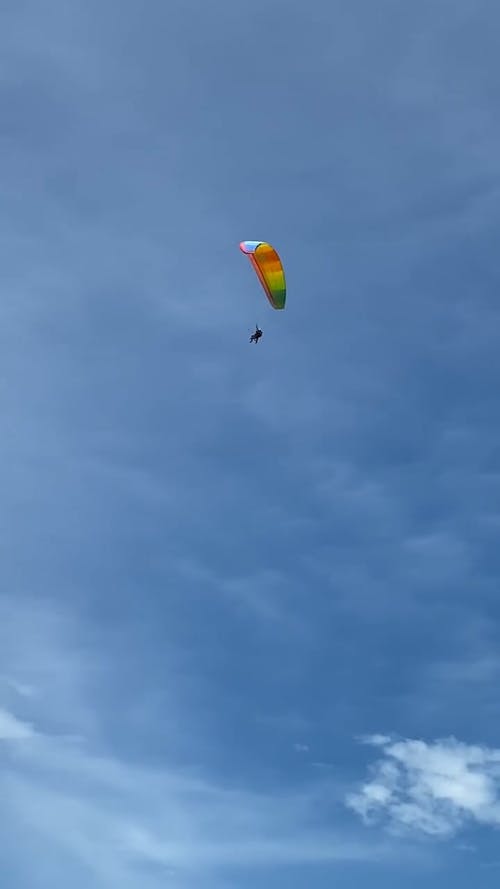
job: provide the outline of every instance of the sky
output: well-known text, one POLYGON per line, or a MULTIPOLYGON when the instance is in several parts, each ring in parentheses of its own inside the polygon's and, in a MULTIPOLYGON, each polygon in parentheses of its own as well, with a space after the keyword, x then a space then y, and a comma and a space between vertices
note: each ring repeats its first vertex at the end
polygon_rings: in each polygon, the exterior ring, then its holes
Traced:
POLYGON ((313 0, 307 5, 276 0, 45 0, 4 0, 0 12, 0 554, 0 873, 2 889, 275 889, 387 889, 493 887, 500 872, 499 594, 500 552, 499 286, 500 160, 499 4, 482 0, 313 0), (267 239, 278 249, 287 270, 286 311, 273 311, 238 244, 243 239, 267 239), (247 342, 256 322, 265 332, 257 347, 247 342))

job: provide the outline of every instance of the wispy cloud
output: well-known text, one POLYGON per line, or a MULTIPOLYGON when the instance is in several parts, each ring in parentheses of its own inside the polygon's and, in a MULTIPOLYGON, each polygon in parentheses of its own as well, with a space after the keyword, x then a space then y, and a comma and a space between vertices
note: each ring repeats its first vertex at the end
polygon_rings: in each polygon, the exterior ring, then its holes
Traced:
POLYGON ((22 831, 27 845, 42 837, 52 855, 59 851, 72 855, 99 879, 126 875, 130 868, 152 865, 175 869, 179 879, 211 869, 246 868, 267 864, 282 865, 344 861, 381 861, 391 855, 388 845, 358 841, 333 829, 327 832, 315 826, 317 808, 322 805, 323 792, 312 789, 305 793, 280 795, 230 789, 184 771, 162 768, 156 771, 137 767, 115 759, 101 757, 84 749, 53 739, 44 738, 19 751, 14 764, 8 768, 0 807, 10 824, 22 831))
MULTIPOLYGON (((105 685, 114 671, 111 660, 89 645, 85 624, 44 605, 44 620, 38 622, 34 635, 32 619, 37 607, 10 603, 2 608, 5 621, 16 626, 16 646, 1 652, 2 666, 17 685, 16 667, 24 665, 24 677, 31 681, 38 672, 37 695, 17 700, 25 715, 22 720, 14 710, 0 709, 0 755, 4 764, 0 814, 14 842, 8 858, 16 873, 28 874, 29 884, 38 886, 35 873, 41 862, 49 874, 60 855, 72 862, 75 886, 84 886, 87 878, 97 887, 113 885, 134 886, 139 873, 148 889, 163 885, 163 880, 174 874, 178 887, 221 873, 265 866, 282 867, 297 864, 385 861, 392 857, 390 843, 366 841, 338 827, 334 819, 327 830, 324 818, 335 790, 330 778, 296 789, 254 789, 230 782, 198 764, 182 765, 165 750, 158 766, 140 764, 125 754, 126 743, 111 742, 106 700, 97 686, 86 682, 97 671, 105 685), (17 857, 16 850, 20 842, 25 849, 37 849, 37 862, 30 871, 30 856, 17 857), (51 708, 40 712, 38 700, 50 700, 51 708), (92 705, 94 720, 89 724, 83 717, 92 705), (58 681, 58 672, 66 676, 65 684, 58 681)), ((158 733, 167 714, 147 714, 149 732, 158 733)), ((307 752, 307 745, 296 744, 296 751, 307 752)), ((175 721, 175 708, 168 713, 169 721, 175 721)))
POLYGON ((34 737, 34 731, 31 725, 18 719, 12 714, 5 710, 0 708, 0 741, 19 741, 34 737))

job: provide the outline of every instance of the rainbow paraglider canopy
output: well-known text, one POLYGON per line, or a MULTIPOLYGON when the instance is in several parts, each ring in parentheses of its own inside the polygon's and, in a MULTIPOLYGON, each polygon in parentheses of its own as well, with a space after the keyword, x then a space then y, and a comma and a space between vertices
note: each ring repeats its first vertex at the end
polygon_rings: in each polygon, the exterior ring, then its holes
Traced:
POLYGON ((276 250, 268 243, 260 241, 244 241, 240 243, 240 250, 247 255, 258 276, 269 301, 274 309, 284 309, 286 300, 286 284, 283 266, 276 250))

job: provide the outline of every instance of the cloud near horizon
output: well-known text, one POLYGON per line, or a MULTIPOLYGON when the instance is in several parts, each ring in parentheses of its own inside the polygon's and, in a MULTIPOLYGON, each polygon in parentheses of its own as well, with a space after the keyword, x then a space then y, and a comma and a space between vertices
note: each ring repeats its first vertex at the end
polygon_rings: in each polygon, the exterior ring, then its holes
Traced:
POLYGON ((391 831, 408 834, 426 834, 433 837, 444 838, 451 837, 472 823, 493 827, 500 827, 500 749, 465 744, 453 738, 430 742, 408 739, 396 741, 378 734, 366 742, 381 750, 382 756, 370 769, 370 779, 346 797, 346 804, 368 824, 384 823, 391 831))

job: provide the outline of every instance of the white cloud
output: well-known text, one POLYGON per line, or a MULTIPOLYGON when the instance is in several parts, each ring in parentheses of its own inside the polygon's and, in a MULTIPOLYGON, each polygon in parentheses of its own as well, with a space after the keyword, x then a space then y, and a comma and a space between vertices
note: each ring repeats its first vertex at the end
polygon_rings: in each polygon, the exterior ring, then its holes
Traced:
POLYGON ((391 741, 391 739, 389 736, 380 734, 372 734, 374 735, 363 736, 359 738, 360 742, 372 746, 377 746, 383 747, 391 741))
POLYGON ((346 804, 369 824, 381 821, 395 832, 415 832, 444 837, 453 835, 469 821, 492 826, 500 826, 500 750, 464 744, 452 738, 429 743, 419 740, 392 741, 384 736, 375 736, 367 742, 383 750, 383 757, 371 767, 371 779, 347 797, 346 804))

